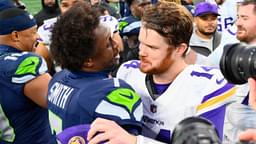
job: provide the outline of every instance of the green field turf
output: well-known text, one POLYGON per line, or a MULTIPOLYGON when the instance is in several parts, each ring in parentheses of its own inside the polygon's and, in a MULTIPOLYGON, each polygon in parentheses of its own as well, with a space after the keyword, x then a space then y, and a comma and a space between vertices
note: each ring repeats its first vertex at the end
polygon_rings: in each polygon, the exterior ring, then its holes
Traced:
POLYGON ((41 0, 20 0, 25 3, 28 11, 32 14, 34 15, 35 14, 39 11, 40 11, 41 7, 41 0))

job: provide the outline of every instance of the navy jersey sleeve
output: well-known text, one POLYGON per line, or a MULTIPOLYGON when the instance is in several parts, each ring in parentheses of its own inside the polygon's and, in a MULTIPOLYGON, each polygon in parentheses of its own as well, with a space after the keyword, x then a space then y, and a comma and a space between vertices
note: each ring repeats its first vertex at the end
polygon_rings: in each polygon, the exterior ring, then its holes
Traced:
POLYGON ((49 124, 48 119, 47 120, 48 115, 47 110, 42 108, 37 105, 31 100, 25 96, 23 92, 25 84, 29 81, 46 72, 47 71, 47 67, 43 59, 39 56, 33 53, 25 52, 9 52, 11 53, 6 53, 0 56, 0 114, 2 118, 0 118, 0 144, 4 140, 13 143, 19 142, 20 143, 35 143, 39 142, 43 143, 47 143, 51 136, 49 124))
POLYGON ((47 68, 46 61, 45 63, 44 59, 37 55, 32 53, 22 53, 25 54, 18 58, 18 60, 17 67, 11 77, 12 77, 12 82, 15 83, 25 83, 33 79, 39 75, 40 75, 47 72, 48 69, 47 68))
POLYGON ((92 107, 90 108, 90 112, 95 118, 98 117, 106 118, 112 120, 113 120, 123 127, 128 126, 128 130, 131 127, 140 128, 141 126, 142 110, 142 105, 140 96, 125 82, 122 80, 115 78, 114 79, 110 79, 103 81, 99 83, 92 84, 95 89, 91 91, 87 91, 87 94, 91 97, 89 101, 87 99, 87 102, 83 101, 83 107, 88 110, 88 107, 92 107), (98 97, 97 102, 96 102, 95 98, 98 97))
POLYGON ((43 58, 33 53, 27 52, 24 52, 20 53, 9 53, 1 57, 0 68, 0 78, 6 82, 1 83, 7 87, 8 87, 14 91, 19 91, 20 94, 20 90, 24 90, 23 89, 24 84, 42 74, 47 72, 47 67, 46 63, 43 58))

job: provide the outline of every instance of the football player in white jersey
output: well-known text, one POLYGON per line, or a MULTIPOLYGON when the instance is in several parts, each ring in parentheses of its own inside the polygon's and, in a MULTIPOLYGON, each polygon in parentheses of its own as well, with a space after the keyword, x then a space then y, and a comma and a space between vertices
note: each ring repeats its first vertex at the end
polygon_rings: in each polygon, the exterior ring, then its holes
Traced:
POLYGON ((195 65, 187 65, 184 58, 188 50, 188 46, 193 27, 192 17, 188 11, 181 6, 174 3, 160 2, 156 4, 149 6, 144 12, 142 19, 142 25, 139 36, 140 45, 139 50, 140 61, 134 60, 122 64, 118 71, 117 76, 130 84, 142 97, 143 109, 143 121, 144 126, 143 133, 144 136, 140 136, 135 140, 128 135, 117 128, 113 129, 104 126, 106 121, 101 119, 93 123, 88 138, 91 144, 97 143, 103 140, 109 140, 113 143, 117 142, 119 138, 114 137, 115 130, 122 135, 123 143, 127 141, 131 144, 136 141, 138 143, 157 143, 149 141, 148 137, 166 143, 170 143, 171 136, 174 128, 181 120, 191 116, 198 116, 206 118, 212 122, 217 129, 220 139, 222 139, 223 133, 223 128, 226 105, 230 97, 235 94, 236 89, 233 85, 228 83, 218 69, 210 67, 195 65), (104 132, 94 137, 90 138, 98 131, 104 132), (112 141, 114 138, 116 141, 112 141))

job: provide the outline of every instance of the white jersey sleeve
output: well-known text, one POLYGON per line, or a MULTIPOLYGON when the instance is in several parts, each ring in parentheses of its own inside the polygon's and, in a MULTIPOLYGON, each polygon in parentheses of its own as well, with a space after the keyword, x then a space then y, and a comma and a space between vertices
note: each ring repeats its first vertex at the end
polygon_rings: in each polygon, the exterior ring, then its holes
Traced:
POLYGON ((38 31, 38 33, 40 37, 40 39, 44 45, 46 45, 49 50, 49 46, 51 42, 52 31, 53 27, 57 20, 57 17, 53 18, 52 18, 44 21, 44 24, 39 27, 37 33, 38 31))
POLYGON ((166 144, 161 142, 160 142, 150 138, 139 135, 138 137, 137 135, 137 140, 136 144, 166 144))

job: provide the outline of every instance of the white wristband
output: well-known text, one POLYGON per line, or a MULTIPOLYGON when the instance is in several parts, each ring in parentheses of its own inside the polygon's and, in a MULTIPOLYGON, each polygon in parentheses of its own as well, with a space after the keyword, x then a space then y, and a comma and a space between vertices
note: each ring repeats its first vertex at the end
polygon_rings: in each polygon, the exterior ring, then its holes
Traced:
POLYGON ((150 138, 139 135, 137 136, 137 140, 136 144, 166 144, 161 142, 160 142, 150 138))

